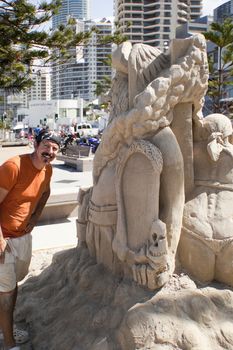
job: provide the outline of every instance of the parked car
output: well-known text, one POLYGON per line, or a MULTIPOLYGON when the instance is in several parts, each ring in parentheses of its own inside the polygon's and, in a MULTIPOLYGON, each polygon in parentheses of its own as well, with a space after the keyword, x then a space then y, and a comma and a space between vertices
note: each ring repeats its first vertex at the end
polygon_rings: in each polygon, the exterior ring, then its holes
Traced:
POLYGON ((17 127, 17 126, 13 128, 13 133, 14 131, 15 137, 16 139, 27 138, 28 136, 28 131, 29 131, 27 127, 19 127, 21 126, 17 127))

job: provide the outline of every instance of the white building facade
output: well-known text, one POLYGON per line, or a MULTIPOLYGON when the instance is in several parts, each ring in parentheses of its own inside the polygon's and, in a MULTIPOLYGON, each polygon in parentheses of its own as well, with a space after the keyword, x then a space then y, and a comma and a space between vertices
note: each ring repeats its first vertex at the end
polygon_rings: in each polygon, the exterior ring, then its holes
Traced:
POLYGON ((37 100, 45 100, 47 101, 51 99, 51 75, 49 71, 48 70, 44 70, 38 69, 40 70, 34 70, 31 75, 31 79, 33 80, 33 86, 27 90, 27 95, 28 101, 37 100))
POLYGON ((200 17, 202 8, 202 0, 124 0, 115 0, 115 12, 116 20, 119 24, 119 29, 121 33, 127 35, 129 39, 132 43, 138 43, 142 42, 162 49, 167 47, 171 39, 175 38, 176 32, 176 27, 181 24, 185 23, 198 17, 200 17), (132 25, 127 26, 127 22, 132 25))
POLYGON ((63 126, 70 126, 79 123, 83 121, 83 101, 79 99, 71 99, 67 100, 52 100, 48 101, 42 100, 36 100, 30 101, 28 106, 27 113, 21 122, 26 125, 30 127, 42 126, 44 125, 49 126, 50 129, 58 129, 63 126))

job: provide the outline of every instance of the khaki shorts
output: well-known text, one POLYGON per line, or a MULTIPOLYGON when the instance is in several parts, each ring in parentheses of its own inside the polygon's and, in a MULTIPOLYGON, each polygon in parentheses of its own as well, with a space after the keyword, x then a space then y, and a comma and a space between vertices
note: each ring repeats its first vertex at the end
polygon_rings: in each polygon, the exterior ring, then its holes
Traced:
POLYGON ((27 275, 31 259, 32 251, 32 238, 31 234, 28 234, 18 238, 9 239, 8 242, 11 252, 5 252, 5 260, 3 264, 0 263, 0 292, 8 292, 14 290, 16 286, 17 282, 21 281, 27 275))

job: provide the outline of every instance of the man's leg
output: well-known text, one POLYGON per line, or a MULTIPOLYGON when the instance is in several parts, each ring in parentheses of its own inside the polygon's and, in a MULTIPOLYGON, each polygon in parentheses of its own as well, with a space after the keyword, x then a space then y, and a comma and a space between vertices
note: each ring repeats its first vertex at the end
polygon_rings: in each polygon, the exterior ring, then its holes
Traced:
POLYGON ((5 349, 9 349, 15 346, 15 341, 13 335, 13 315, 17 294, 17 286, 13 291, 7 292, 0 292, 0 327, 2 330, 4 338, 4 343, 5 349))
POLYGON ((7 257, 8 263, 0 264, 0 329, 2 329, 3 334, 4 338, 5 348, 9 349, 15 345, 15 340, 13 334, 13 315, 16 302, 17 294, 17 282, 23 279, 27 275, 31 257, 31 235, 27 235, 22 237, 8 240, 8 244, 11 251, 7 253, 7 257), (17 259, 13 256, 12 251, 17 251, 17 256, 21 256, 22 260, 17 259))

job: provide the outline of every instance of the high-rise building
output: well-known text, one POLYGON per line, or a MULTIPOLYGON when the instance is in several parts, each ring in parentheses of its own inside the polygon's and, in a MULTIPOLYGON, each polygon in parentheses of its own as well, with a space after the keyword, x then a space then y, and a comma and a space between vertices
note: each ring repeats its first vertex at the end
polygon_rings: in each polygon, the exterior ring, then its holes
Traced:
POLYGON ((231 0, 226 2, 214 9, 214 22, 222 23, 227 17, 232 17, 233 15, 233 0, 231 0))
POLYGON ((202 8, 202 0, 124 0, 115 0, 115 12, 116 20, 119 25, 119 29, 121 33, 127 35, 129 39, 132 43, 138 43, 143 42, 146 44, 157 47, 161 49, 168 46, 170 40, 175 38, 176 31, 176 27, 181 24, 185 23, 198 17, 200 17, 202 8))
POLYGON ((101 61, 111 53, 111 45, 99 46, 96 42, 99 35, 103 36, 111 34, 113 25, 109 20, 104 19, 98 22, 90 19, 90 0, 62 0, 62 4, 58 14, 52 18, 52 29, 55 31, 59 24, 67 25, 69 18, 71 17, 76 19, 75 32, 84 32, 88 31, 94 26, 99 29, 99 34, 94 33, 89 45, 83 47, 81 46, 73 49, 73 58, 65 63, 57 62, 52 64, 52 99, 65 99, 76 98, 78 97, 90 101, 96 98, 94 91, 95 88, 94 81, 101 80, 103 76, 111 76, 112 74, 111 68, 107 66, 101 61))
POLYGON ((195 34, 201 34, 209 30, 210 28, 210 26, 213 21, 213 16, 202 16, 204 17, 200 17, 191 22, 188 22, 184 24, 177 27, 176 32, 176 38, 183 39, 181 38, 186 38, 195 34))
POLYGON ((73 52, 75 57, 65 63, 53 64, 52 69, 52 99, 58 99, 83 98, 84 100, 91 101, 96 98, 94 91, 95 87, 94 82, 101 80, 105 76, 112 77, 112 69, 102 61, 111 55, 112 49, 111 44, 103 45, 97 45, 97 41, 99 36, 103 37, 107 35, 111 35, 113 26, 112 22, 105 18, 99 21, 91 20, 84 21, 78 20, 76 23, 76 32, 81 32, 89 31, 94 26, 98 29, 98 33, 93 33, 92 39, 91 39, 89 44, 85 46, 76 47, 73 52))
POLYGON ((33 71, 31 75, 31 79, 33 80, 33 85, 29 88, 27 90, 28 101, 35 100, 47 100, 47 101, 51 99, 51 78, 50 74, 48 70, 42 70, 40 69, 36 71, 33 71))
POLYGON ((67 21, 70 17, 81 20, 85 19, 86 20, 90 19, 90 0, 62 0, 62 3, 60 8, 58 14, 54 15, 52 19, 52 29, 55 29, 61 24, 67 25, 67 21))
POLYGON ((30 76, 33 82, 32 86, 23 92, 15 94, 9 94, 7 97, 7 102, 6 109, 14 118, 14 122, 20 122, 24 119, 28 112, 29 103, 32 101, 49 101, 51 98, 51 77, 48 69, 36 69, 38 70, 33 70, 30 76))
MULTIPOLYGON (((201 15, 202 11, 202 0, 190 0, 189 3, 190 1, 189 9, 190 17, 191 21, 198 19, 201 15)), ((180 0, 180 3, 182 3, 182 0, 180 0)))

